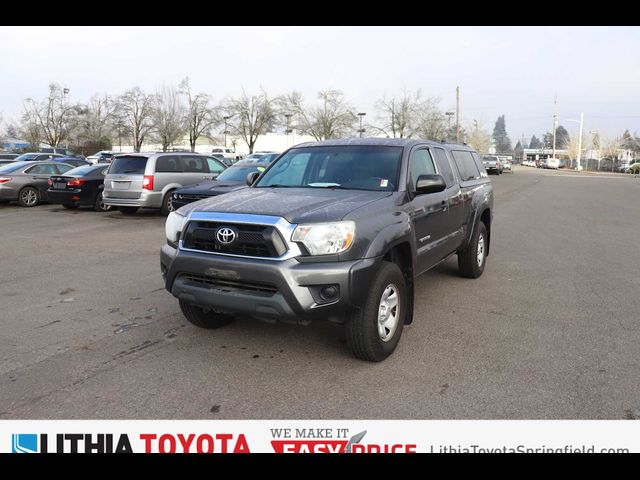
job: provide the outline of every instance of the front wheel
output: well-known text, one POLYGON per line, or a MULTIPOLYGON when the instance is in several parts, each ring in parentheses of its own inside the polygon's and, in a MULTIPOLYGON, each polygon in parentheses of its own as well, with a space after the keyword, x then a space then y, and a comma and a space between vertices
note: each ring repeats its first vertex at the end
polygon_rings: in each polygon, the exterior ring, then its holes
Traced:
POLYGON ((198 327, 208 329, 216 329, 228 324, 233 320, 233 317, 225 314, 220 313, 208 308, 200 307, 191 304, 182 300, 179 300, 180 307, 184 315, 189 322, 198 327))
POLYGON ((25 187, 19 192, 19 196, 18 200, 19 204, 23 207, 33 207, 38 205, 40 201, 40 196, 39 192, 36 188, 32 187, 25 187))
POLYGON ((489 245, 489 239, 487 229, 484 222, 480 221, 474 230, 473 236, 468 246, 464 249, 458 252, 458 264, 461 275, 468 278, 477 278, 481 276, 485 266, 487 253, 489 245))
POLYGON ((162 203, 161 210, 161 214, 165 216, 168 216, 171 212, 175 211, 175 209, 173 205, 173 191, 169 191, 165 196, 162 203))
POLYGON ((407 291, 405 279, 398 265, 384 261, 371 283, 369 294, 362 305, 351 312, 345 326, 347 344, 357 358, 378 363, 385 359, 394 352, 400 339, 405 321, 407 310, 407 291))
POLYGON ((99 192, 94 202, 94 210, 97 212, 106 212, 110 211, 112 207, 110 205, 106 205, 104 202, 103 197, 103 193, 99 192))

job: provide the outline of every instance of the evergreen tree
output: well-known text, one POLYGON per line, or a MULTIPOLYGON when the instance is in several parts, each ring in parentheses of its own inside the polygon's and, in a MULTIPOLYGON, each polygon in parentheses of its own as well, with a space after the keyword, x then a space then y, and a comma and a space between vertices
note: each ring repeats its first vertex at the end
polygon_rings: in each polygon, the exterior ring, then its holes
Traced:
POLYGON ((504 114, 499 116, 495 124, 493 133, 493 137, 495 141, 495 145, 497 153, 510 153, 512 150, 511 142, 508 136, 506 129, 505 118, 504 114))
POLYGON ((570 142, 570 137, 568 131, 560 124, 556 129, 556 149, 566 149, 570 142))
POLYGON ((542 148, 543 144, 534 134, 531 138, 528 149, 529 148, 532 149, 538 149, 542 148))

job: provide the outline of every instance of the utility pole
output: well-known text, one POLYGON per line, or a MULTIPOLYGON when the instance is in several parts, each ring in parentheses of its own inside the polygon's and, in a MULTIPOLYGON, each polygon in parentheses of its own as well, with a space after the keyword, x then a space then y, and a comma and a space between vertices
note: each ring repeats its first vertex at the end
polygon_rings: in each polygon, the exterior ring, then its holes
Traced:
POLYGON ((556 134, 557 112, 557 93, 554 98, 553 122, 553 129, 552 131, 553 137, 552 154, 552 158, 555 159, 556 155, 556 134))
POLYGON ((582 145, 583 123, 583 114, 581 111, 580 118, 579 136, 578 143, 577 164, 576 168, 578 171, 582 170, 581 163, 581 153, 582 145))
POLYGON ((224 122, 224 143, 225 149, 227 146, 227 135, 228 133, 227 122, 230 117, 230 116, 226 115, 228 116, 223 116, 224 122))
POLYGON ((460 99, 459 95, 460 93, 460 89, 458 85, 456 88, 456 143, 460 143, 460 99))
POLYGON ((365 131, 365 130, 363 127, 363 119, 366 114, 365 112, 360 112, 358 114, 360 121, 360 125, 359 134, 360 138, 362 138, 365 131))
POLYGON ((292 115, 291 113, 287 113, 284 115, 286 119, 286 130, 285 128, 286 138, 287 148, 289 148, 289 133, 293 132, 292 131, 290 127, 290 122, 292 115))

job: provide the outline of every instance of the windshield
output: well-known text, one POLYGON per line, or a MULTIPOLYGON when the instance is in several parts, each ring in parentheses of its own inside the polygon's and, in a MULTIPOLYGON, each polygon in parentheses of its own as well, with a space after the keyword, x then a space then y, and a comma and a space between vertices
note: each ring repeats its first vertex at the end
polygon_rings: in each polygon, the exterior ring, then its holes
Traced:
POLYGON ((14 162, 1 166, 0 169, 0 173, 7 173, 16 171, 21 168, 26 166, 23 162, 14 162))
POLYGON ((252 172, 256 172, 260 171, 258 167, 230 167, 220 174, 217 178, 217 180, 224 181, 237 181, 241 182, 245 181, 248 174, 252 172))
POLYGON ((377 191, 394 191, 397 187, 399 169, 403 147, 387 146, 365 146, 345 145, 343 146, 324 146, 299 148, 290 150, 276 162, 272 166, 257 183, 255 187, 294 187, 317 188, 334 188, 377 191))
POLYGON ((35 159, 38 155, 37 153, 26 153, 16 157, 16 161, 27 161, 35 159))
POLYGON ((119 157, 112 161, 108 174, 138 174, 143 175, 146 167, 147 157, 133 156, 125 156, 119 157))
POLYGON ((498 160, 498 159, 499 158, 495 157, 486 156, 481 159, 485 162, 491 161, 495 161, 494 162, 498 160))

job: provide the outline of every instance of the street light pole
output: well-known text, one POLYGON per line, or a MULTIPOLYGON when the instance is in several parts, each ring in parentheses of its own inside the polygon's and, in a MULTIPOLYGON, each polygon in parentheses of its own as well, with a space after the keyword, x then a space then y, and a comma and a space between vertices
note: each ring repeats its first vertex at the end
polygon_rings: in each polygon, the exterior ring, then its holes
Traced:
POLYGON ((224 142, 225 150, 227 147, 227 137, 228 131, 227 126, 227 122, 230 117, 231 116, 223 116, 224 122, 224 142))
POLYGON ((62 114, 64 115, 65 135, 65 149, 69 148, 68 147, 68 122, 66 109, 67 101, 67 95, 69 94, 70 90, 69 88, 65 87, 63 89, 63 110, 62 114))
POLYGON ((287 113, 284 115, 286 119, 286 130, 285 128, 286 137, 287 149, 289 146, 289 133, 293 132, 292 131, 290 127, 290 120, 292 116, 292 114, 291 113, 287 113))
POLYGON ((582 145, 583 123, 583 114, 581 111, 580 118, 580 123, 579 134, 578 145, 577 164, 577 168, 575 168, 579 171, 582 170, 581 163, 581 153, 582 145))
POLYGON ((363 136, 364 131, 365 131, 363 127, 363 117, 367 114, 363 112, 361 112, 357 114, 360 118, 360 126, 359 133, 360 138, 364 137, 363 136))

